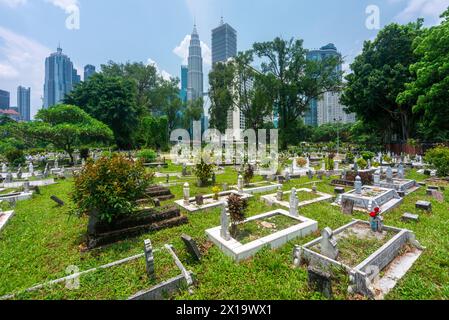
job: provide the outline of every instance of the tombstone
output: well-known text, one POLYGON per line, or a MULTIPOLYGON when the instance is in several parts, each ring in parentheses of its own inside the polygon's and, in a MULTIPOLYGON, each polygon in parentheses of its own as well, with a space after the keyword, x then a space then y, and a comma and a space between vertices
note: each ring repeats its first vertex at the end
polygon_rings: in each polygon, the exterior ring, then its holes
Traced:
POLYGON ((281 187, 279 187, 277 191, 276 199, 280 202, 283 201, 283 192, 281 187))
POLYGON ((315 182, 312 187, 312 191, 313 193, 317 193, 317 186, 315 182))
POLYGON ((22 168, 20 165, 17 172, 17 178, 18 180, 22 179, 22 168))
POLYGON ((30 184, 29 180, 26 180, 23 185, 24 189, 25 194, 26 193, 29 193, 30 191, 30 184))
POLYGON ((228 189, 228 184, 227 183, 223 183, 222 185, 222 189, 223 191, 227 191, 228 189))
POLYGON ((187 250, 192 257, 197 261, 200 261, 201 259, 201 254, 199 249, 196 243, 190 236, 183 234, 181 237, 181 238, 185 245, 187 250))
POLYGON ((44 178, 47 178, 49 175, 49 164, 47 163, 44 170, 43 174, 44 178))
POLYGON ((288 182, 291 180, 290 174, 287 170, 285 173, 285 181, 288 182))
POLYGON ((347 172, 345 168, 342 173, 341 178, 342 180, 346 180, 347 176, 347 172))
POLYGON ((334 190, 335 194, 340 195, 340 194, 344 194, 345 193, 345 189, 342 187, 335 187, 334 190))
POLYGON ((324 160, 322 161, 322 165, 321 169, 322 171, 326 171, 326 164, 324 160))
POLYGON ((144 241, 144 248, 145 256, 146 270, 147 274, 150 279, 154 280, 156 279, 154 263, 153 248, 150 240, 148 239, 144 241))
POLYGON ((299 216, 298 210, 298 206, 299 200, 297 196, 297 192, 295 188, 293 188, 290 195, 289 206, 289 212, 291 216, 299 216))
POLYGON ((338 256, 339 252, 337 246, 337 241, 334 236, 331 228, 327 227, 322 231, 321 248, 321 254, 333 260, 336 260, 338 256))
POLYGON ((353 200, 349 199, 343 199, 342 202, 341 207, 342 205, 342 210, 343 214, 349 215, 353 215, 354 207, 355 203, 353 200))
POLYGON ((380 174, 377 174, 377 173, 373 175, 374 181, 374 186, 380 186, 380 183, 381 179, 380 174))
POLYGON ((30 176, 34 176, 34 167, 32 162, 30 162, 29 166, 29 170, 30 176))
POLYGON ((314 291, 320 292, 322 295, 328 299, 332 299, 332 283, 331 279, 332 277, 330 273, 322 270, 317 267, 313 266, 308 266, 308 284, 310 289, 314 291))
POLYGON ((204 203, 204 199, 203 195, 196 195, 195 197, 195 201, 198 206, 202 206, 204 203))
POLYGON ((354 164, 353 169, 357 174, 359 170, 358 165, 356 160, 354 160, 354 164))
POLYGON ((312 180, 314 175, 312 171, 310 169, 307 174, 310 181, 311 180, 312 180))
POLYGON ((339 171, 339 161, 338 160, 334 160, 334 169, 335 171, 339 171))
POLYGON ((161 204, 159 199, 157 198, 153 198, 153 203, 155 207, 161 207, 161 204))
POLYGON ((187 168, 185 163, 183 163, 182 166, 182 175, 183 177, 187 176, 187 168))
POLYGON ((354 183, 355 189, 355 193, 359 195, 362 194, 362 180, 360 176, 357 176, 355 180, 355 185, 354 183))
POLYGON ((8 168, 6 164, 4 163, 2 163, 2 172, 6 173, 7 171, 8 173, 8 168))
POLYGON ((317 178, 320 180, 324 179, 323 178, 323 171, 322 173, 321 171, 317 173, 317 178))
POLYGON ((430 212, 432 211, 432 204, 430 202, 426 201, 417 201, 415 205, 416 209, 421 210, 427 211, 430 212))
POLYGON ((398 178, 400 179, 404 179, 404 168, 403 164, 400 164, 398 168, 398 178))
POLYGON ((58 204, 58 206, 64 206, 65 204, 62 200, 57 197, 53 195, 49 198, 58 204))
POLYGON ((238 181, 237 185, 238 189, 238 193, 243 193, 243 184, 244 186, 243 176, 241 175, 238 176, 238 181))
POLYGON ((231 239, 229 230, 230 216, 228 209, 228 203, 226 202, 224 202, 221 213, 221 229, 220 234, 222 238, 226 241, 230 241, 231 239))
POLYGON ((184 203, 186 205, 190 205, 190 188, 188 183, 186 182, 183 187, 183 191, 184 203))
POLYGON ((83 168, 85 166, 86 162, 84 158, 82 158, 81 165, 83 168))
POLYGON ((8 171, 7 176, 6 174, 5 182, 7 183, 11 183, 13 180, 13 176, 11 172, 12 171, 8 171))
POLYGON ((432 197, 440 203, 443 203, 444 201, 444 196, 442 192, 434 190, 432 190, 432 197))
POLYGON ((59 169, 58 157, 57 156, 54 162, 54 169, 59 169))
POLYGON ((409 213, 404 213, 401 218, 402 221, 406 222, 410 222, 410 221, 414 222, 418 222, 419 220, 419 215, 417 215, 409 213))
POLYGON ((216 175, 214 171, 212 174, 212 184, 215 185, 216 183, 216 175))
POLYGON ((393 174, 392 169, 389 165, 386 172, 386 177, 387 183, 393 183, 393 174))
POLYGON ((372 160, 368 159, 367 164, 368 169, 371 169, 372 167, 371 161, 372 160))

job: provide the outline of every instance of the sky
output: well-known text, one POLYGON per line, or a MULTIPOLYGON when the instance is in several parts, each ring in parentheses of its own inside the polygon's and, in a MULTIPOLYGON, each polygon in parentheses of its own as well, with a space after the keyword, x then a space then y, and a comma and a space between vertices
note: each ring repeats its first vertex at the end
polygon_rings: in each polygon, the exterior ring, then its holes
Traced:
POLYGON ((31 87, 32 116, 42 105, 45 63, 45 58, 56 49, 60 42, 64 53, 69 56, 81 75, 85 64, 94 64, 97 68, 111 60, 117 62, 135 61, 155 64, 162 76, 166 78, 171 76, 180 77, 180 66, 187 63, 189 37, 195 21, 202 43, 206 89, 211 60, 211 30, 219 25, 221 17, 238 31, 238 51, 249 50, 254 42, 269 41, 276 37, 304 39, 304 47, 314 49, 333 42, 345 59, 344 69, 348 71, 350 62, 361 52, 364 40, 373 40, 378 33, 376 16, 380 28, 392 22, 404 23, 415 20, 419 17, 424 18, 427 26, 438 24, 440 15, 449 5, 449 0, 231 0, 0 0, 0 89, 11 91, 11 106, 17 106, 16 90, 19 85, 31 87))

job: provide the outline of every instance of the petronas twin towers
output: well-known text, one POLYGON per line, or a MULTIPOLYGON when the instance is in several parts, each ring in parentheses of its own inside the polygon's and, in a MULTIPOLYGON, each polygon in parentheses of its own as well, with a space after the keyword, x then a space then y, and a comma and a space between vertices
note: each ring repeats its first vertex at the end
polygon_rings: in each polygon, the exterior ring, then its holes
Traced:
POLYGON ((195 100, 199 98, 203 97, 203 62, 202 55, 201 44, 197 30, 195 24, 191 37, 189 49, 188 64, 188 77, 187 100, 190 101, 195 100))

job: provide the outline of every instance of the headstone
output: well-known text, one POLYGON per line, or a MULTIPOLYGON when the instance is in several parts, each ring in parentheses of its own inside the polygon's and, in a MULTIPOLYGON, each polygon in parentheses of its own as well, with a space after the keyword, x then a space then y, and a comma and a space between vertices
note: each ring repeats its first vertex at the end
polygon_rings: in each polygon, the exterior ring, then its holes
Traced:
POLYGON ((146 270, 148 276, 151 280, 155 280, 156 278, 155 272, 154 261, 153 250, 151 242, 148 238, 147 240, 144 241, 144 250, 145 254, 146 270))
POLYGON ((324 160, 322 161, 322 165, 321 169, 322 171, 326 171, 326 164, 324 160))
POLYGON ((337 241, 333 234, 333 230, 328 227, 327 227, 322 231, 321 248, 321 254, 333 260, 336 260, 338 256, 339 252, 337 246, 337 241))
POLYGON ((29 172, 31 176, 34 176, 34 167, 32 162, 30 162, 29 167, 29 172))
POLYGON ((321 180, 323 179, 323 174, 321 171, 317 173, 317 177, 320 181, 321 180))
POLYGON ((29 180, 27 180, 23 183, 24 191, 25 193, 29 193, 30 191, 30 184, 29 180))
POLYGON ((386 177, 387 183, 393 183, 393 174, 392 169, 389 165, 386 171, 386 177))
POLYGON ((222 189, 223 191, 227 191, 228 189, 228 184, 227 183, 223 183, 222 185, 222 189))
POLYGON ((9 171, 6 176, 5 181, 7 183, 11 183, 13 180, 13 176, 11 172, 12 171, 9 171))
POLYGON ((355 193, 359 195, 362 194, 362 180, 360 176, 357 176, 355 180, 355 185, 354 183, 355 189, 355 193))
POLYGON ((374 186, 380 186, 381 177, 380 174, 377 173, 373 175, 374 181, 374 186))
POLYGON ((313 193, 317 193, 317 186, 315 182, 312 187, 312 191, 313 193))
POLYGON ((190 188, 188 183, 186 182, 183 187, 183 192, 184 204, 186 205, 190 205, 190 188))
POLYGON ((216 175, 214 171, 212 174, 212 184, 215 185, 216 181, 216 175))
POLYGON ((2 172, 4 173, 8 172, 8 168, 6 164, 4 163, 2 163, 2 172))
POLYGON ((343 199, 342 202, 342 210, 343 214, 349 215, 353 215, 354 207, 355 204, 353 200, 349 199, 343 199))
POLYGON ((400 164, 398 168, 398 178, 400 179, 404 179, 405 174, 404 173, 404 168, 403 164, 400 164))
POLYGON ((342 187, 335 187, 334 192, 339 195, 339 194, 343 194, 345 193, 345 189, 342 187))
POLYGON ((312 171, 310 169, 307 174, 308 174, 309 181, 310 180, 312 180, 314 175, 312 171))
POLYGON ((297 196, 297 192, 295 188, 294 187, 291 191, 289 202, 289 212, 291 216, 299 216, 298 210, 298 206, 299 200, 297 196))
POLYGON ((17 178, 18 180, 22 179, 22 168, 20 165, 17 172, 17 178))
POLYGON ((244 184, 243 177, 244 176, 240 175, 238 177, 238 183, 237 185, 238 189, 238 193, 243 193, 243 188, 244 184))
POLYGON ((367 162, 368 169, 371 169, 372 167, 371 161, 369 158, 367 162))
POLYGON ((181 237, 181 238, 185 245, 187 250, 190 254, 196 261, 200 261, 201 259, 201 254, 199 249, 196 243, 190 236, 183 234, 181 237))
POLYGON ((430 202, 426 201, 417 201, 415 205, 416 209, 421 210, 428 211, 432 211, 432 204, 430 202))
POLYGON ((288 182, 291 180, 290 175, 290 174, 287 170, 285 173, 285 181, 288 182))
POLYGON ((58 206, 64 206, 65 204, 62 200, 57 197, 53 195, 51 196, 51 200, 52 200, 58 204, 58 206))
POLYGON ((355 159, 353 169, 357 174, 359 169, 358 166, 357 161, 355 159))
POLYGON ((59 167, 58 158, 56 158, 54 162, 54 167, 55 169, 59 169, 59 167))
POLYGON ((187 170, 186 165, 184 162, 182 165, 182 175, 183 177, 187 176, 187 170))
POLYGON ((314 291, 320 292, 322 295, 328 299, 332 299, 332 287, 331 274, 320 269, 314 266, 308 266, 308 284, 310 289, 314 291))
POLYGON ((161 204, 159 199, 157 198, 153 198, 153 202, 155 207, 161 207, 161 204))
POLYGON ((419 215, 408 213, 404 213, 402 216, 402 221, 407 222, 411 221, 416 222, 420 221, 419 220, 419 215))
POLYGON ((277 191, 277 193, 276 198, 278 202, 283 201, 283 192, 281 187, 279 187, 277 191))
POLYGON ((347 172, 345 168, 342 173, 341 178, 342 180, 346 180, 347 176, 347 172))
POLYGON ((222 208, 221 215, 221 231, 220 233, 222 238, 226 241, 230 241, 231 239, 229 230, 230 216, 228 209, 228 204, 229 203, 225 202, 222 208))
POLYGON ((334 169, 335 171, 339 171, 339 164, 340 162, 338 160, 334 160, 334 169))
POLYGON ((444 201, 444 196, 442 192, 434 190, 432 190, 432 197, 440 203, 443 203, 444 201))
POLYGON ((199 195, 195 196, 195 201, 198 206, 202 206, 204 203, 204 199, 203 195, 199 195))
POLYGON ((166 183, 168 184, 170 179, 170 175, 168 173, 166 176, 166 183))

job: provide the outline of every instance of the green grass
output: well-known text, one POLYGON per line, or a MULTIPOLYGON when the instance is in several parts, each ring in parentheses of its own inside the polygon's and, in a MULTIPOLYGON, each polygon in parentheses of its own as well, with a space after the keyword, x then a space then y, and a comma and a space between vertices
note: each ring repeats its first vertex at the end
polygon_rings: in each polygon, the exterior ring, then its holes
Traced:
MULTIPOLYGON (((264 249, 252 259, 236 264, 206 239, 205 230, 220 225, 220 208, 194 213, 182 212, 190 218, 188 224, 174 228, 150 233, 103 248, 87 252, 79 251, 86 229, 87 220, 68 216, 71 203, 69 195, 72 188, 72 180, 66 180, 54 185, 41 188, 41 195, 36 195, 30 200, 19 202, 15 208, 16 214, 0 234, 0 295, 17 292, 37 284, 66 276, 66 267, 74 265, 83 271, 143 252, 143 240, 150 238, 155 249, 161 249, 167 243, 171 243, 186 267, 194 272, 197 283, 193 296, 184 291, 173 298, 178 299, 323 299, 322 295, 309 291, 307 284, 307 269, 292 267, 292 251, 295 245, 302 245, 318 237, 319 232, 302 239, 292 241, 276 251, 264 249), (198 242, 204 255, 200 264, 190 258, 180 238, 183 233, 189 234, 198 242), (56 207, 50 198, 53 194, 67 203, 65 207, 56 207)), ((449 191, 444 192, 446 199, 445 203, 438 203, 426 194, 424 187, 407 197, 403 205, 385 216, 385 224, 409 229, 415 232, 419 241, 427 248, 413 267, 389 295, 386 299, 449 299, 449 201, 449 191), (414 205, 417 200, 431 200, 434 210, 432 214, 420 212, 421 220, 418 224, 401 222, 401 215, 405 212, 415 212, 414 205)), ((63 284, 16 296, 17 299, 125 299, 140 290, 145 289, 180 273, 166 250, 155 252, 157 281, 146 278, 144 258, 120 266, 87 274, 80 278, 80 289, 68 291, 63 284)), ((324 202, 300 208, 300 214, 318 221, 320 230, 326 227, 335 229, 351 221, 353 217, 344 216, 338 208, 324 202)), ((276 209, 266 206, 260 199, 259 194, 249 200, 248 217, 276 209)), ((217 175, 217 184, 236 185, 237 175, 232 168, 226 168, 225 174, 217 175)), ((310 187, 308 177, 290 181, 282 187, 286 191, 295 188, 310 187)), ((334 299, 346 299, 347 278, 343 277, 334 299)), ((323 182, 317 183, 318 191, 332 194, 334 189, 324 177, 323 182)), ((212 193, 210 187, 198 188, 191 182, 191 195, 212 193)), ((177 199, 182 198, 182 185, 170 189, 177 199)), ((353 218, 368 220, 367 215, 358 213, 353 218)), ((171 199, 164 204, 172 204, 171 199)))

